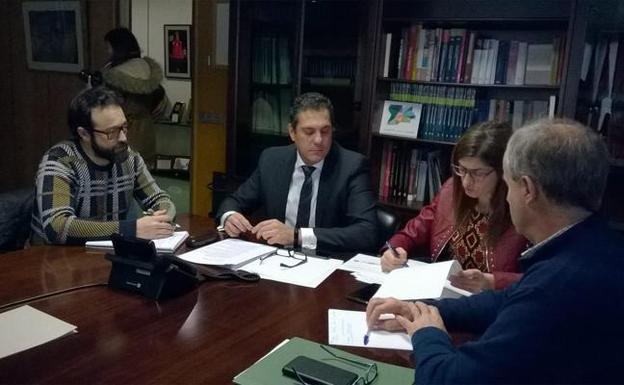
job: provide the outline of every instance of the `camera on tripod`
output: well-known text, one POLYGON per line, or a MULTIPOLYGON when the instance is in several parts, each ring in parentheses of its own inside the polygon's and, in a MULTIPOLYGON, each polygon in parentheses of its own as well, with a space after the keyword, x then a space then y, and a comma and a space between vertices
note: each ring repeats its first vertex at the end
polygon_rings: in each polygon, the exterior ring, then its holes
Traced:
POLYGON ((103 79, 101 71, 95 70, 97 71, 91 71, 87 69, 84 69, 79 72, 79 78, 84 82, 91 87, 97 87, 103 85, 103 79))

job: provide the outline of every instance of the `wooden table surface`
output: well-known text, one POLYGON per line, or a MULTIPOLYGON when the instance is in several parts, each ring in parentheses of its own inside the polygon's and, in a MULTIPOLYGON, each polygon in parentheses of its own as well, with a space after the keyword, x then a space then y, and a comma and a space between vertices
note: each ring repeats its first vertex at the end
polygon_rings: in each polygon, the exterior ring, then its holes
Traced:
MULTIPOLYGON (((327 309, 364 310, 364 306, 347 300, 345 295, 361 286, 347 272, 336 271, 317 288, 313 289, 265 280, 254 283, 231 281, 206 281, 198 289, 168 301, 156 302, 136 295, 110 289, 106 285, 111 263, 104 259, 104 253, 86 251, 84 247, 62 246, 42 246, 0 255, 0 306, 66 289, 83 286, 75 290, 28 301, 29 305, 77 326, 77 333, 0 360, 0 383, 125 383, 227 384, 237 374, 249 366, 284 339, 297 336, 327 344, 327 309)), ((339 347, 357 355, 410 367, 409 353, 391 350, 339 347)), ((199 217, 183 217, 178 222, 193 234, 201 234, 214 226, 208 219, 199 217)))

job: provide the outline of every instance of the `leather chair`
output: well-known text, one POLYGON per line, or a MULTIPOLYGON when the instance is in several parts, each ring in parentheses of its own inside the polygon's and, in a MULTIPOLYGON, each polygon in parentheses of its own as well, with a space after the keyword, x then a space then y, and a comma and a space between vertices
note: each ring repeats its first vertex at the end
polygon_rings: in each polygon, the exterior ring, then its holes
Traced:
POLYGON ((26 241, 30 235, 30 227, 34 197, 34 190, 29 188, 0 193, 0 253, 15 250, 22 249, 26 241))
POLYGON ((379 247, 382 247, 386 241, 390 239, 399 229, 401 224, 399 218, 396 213, 385 207, 381 206, 377 206, 376 210, 378 221, 378 231, 379 247))

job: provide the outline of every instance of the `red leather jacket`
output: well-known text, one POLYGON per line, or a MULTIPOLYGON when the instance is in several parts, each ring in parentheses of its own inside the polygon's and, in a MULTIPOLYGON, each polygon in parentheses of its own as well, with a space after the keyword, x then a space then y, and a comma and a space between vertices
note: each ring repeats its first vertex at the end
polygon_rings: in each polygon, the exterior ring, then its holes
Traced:
MULTIPOLYGON (((434 263, 447 244, 454 229, 453 194, 453 177, 445 182, 440 191, 429 205, 423 208, 418 215, 410 220, 403 229, 398 232, 391 238, 390 243, 395 247, 403 247, 410 256, 419 252, 428 254, 434 263)), ((515 231, 512 225, 501 237, 493 248, 487 250, 488 263, 494 276, 495 284, 495 289, 501 289, 506 287, 520 279, 518 260, 520 254, 527 246, 527 240, 515 231)))

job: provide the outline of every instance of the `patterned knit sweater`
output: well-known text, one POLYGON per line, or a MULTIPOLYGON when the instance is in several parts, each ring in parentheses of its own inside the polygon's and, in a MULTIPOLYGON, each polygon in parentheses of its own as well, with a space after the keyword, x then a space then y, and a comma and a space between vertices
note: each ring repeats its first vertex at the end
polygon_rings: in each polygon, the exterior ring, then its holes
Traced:
POLYGON ((152 209, 166 209, 172 219, 175 215, 175 208, 169 196, 159 188, 146 167, 142 157, 131 149, 127 160, 122 163, 116 163, 105 166, 99 166, 90 160, 77 141, 64 141, 54 146, 47 151, 40 162, 36 178, 36 194, 31 225, 33 232, 33 243, 82 244, 88 240, 108 239, 113 232, 131 236, 136 236, 136 219, 128 219, 130 204, 134 198, 143 210, 152 209))

